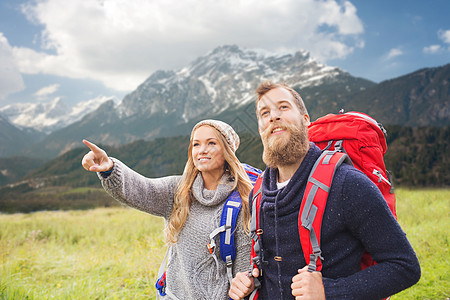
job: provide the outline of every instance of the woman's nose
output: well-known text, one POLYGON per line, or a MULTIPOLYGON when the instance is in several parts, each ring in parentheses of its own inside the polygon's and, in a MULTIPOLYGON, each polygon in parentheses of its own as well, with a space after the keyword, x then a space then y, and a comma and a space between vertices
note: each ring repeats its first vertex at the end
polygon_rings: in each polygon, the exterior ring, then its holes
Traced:
POLYGON ((207 153, 208 148, 207 145, 202 145, 200 148, 200 153, 207 153))

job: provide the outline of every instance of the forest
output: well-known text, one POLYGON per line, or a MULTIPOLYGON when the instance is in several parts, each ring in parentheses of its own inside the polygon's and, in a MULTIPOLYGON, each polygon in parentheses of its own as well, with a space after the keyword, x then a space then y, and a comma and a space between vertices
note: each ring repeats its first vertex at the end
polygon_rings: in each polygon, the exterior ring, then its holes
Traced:
MULTIPOLYGON (((81 165, 81 159, 88 150, 80 141, 80 147, 70 151, 32 170, 15 182, 5 184, 0 187, 0 212, 7 213, 49 210, 87 209, 97 207, 106 207, 120 205, 103 191, 96 174, 84 170, 81 165)), ((386 168, 392 173, 394 186, 408 188, 426 188, 430 187, 448 188, 450 184, 450 127, 414 127, 386 126, 388 150, 385 156, 386 168)), ((182 173, 186 161, 189 138, 186 136, 167 138, 159 138, 152 141, 145 141, 141 140, 119 147, 100 146, 104 148, 110 156, 117 158, 133 169, 147 177, 158 177, 182 173)), ((236 154, 241 161, 264 170, 264 165, 261 159, 262 153, 262 145, 259 137, 248 133, 241 133, 241 144, 236 154)), ((13 164, 25 158, 12 158, 0 160, 0 167, 4 169, 8 163, 13 164)), ((26 169, 25 164, 21 163, 21 170, 26 169)))

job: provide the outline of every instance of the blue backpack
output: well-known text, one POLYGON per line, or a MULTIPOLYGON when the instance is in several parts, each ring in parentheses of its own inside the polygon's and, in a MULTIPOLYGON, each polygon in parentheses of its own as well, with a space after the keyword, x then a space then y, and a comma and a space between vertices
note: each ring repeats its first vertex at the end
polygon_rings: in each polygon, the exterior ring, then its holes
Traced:
MULTIPOLYGON (((232 268, 236 255, 234 236, 238 215, 242 206, 242 202, 239 193, 236 189, 228 197, 223 207, 219 227, 212 231, 210 235, 210 243, 207 244, 208 248, 216 263, 218 266, 218 260, 214 251, 216 246, 215 237, 219 234, 220 246, 220 255, 222 260, 226 263, 227 269, 227 275, 231 286, 232 274, 232 268)), ((158 273, 158 279, 155 286, 161 296, 166 296, 166 274, 165 270, 168 252, 167 251, 158 273)), ((262 171, 246 164, 242 164, 253 185, 255 184, 257 178, 262 171)), ((174 295, 168 295, 175 299, 174 295)))

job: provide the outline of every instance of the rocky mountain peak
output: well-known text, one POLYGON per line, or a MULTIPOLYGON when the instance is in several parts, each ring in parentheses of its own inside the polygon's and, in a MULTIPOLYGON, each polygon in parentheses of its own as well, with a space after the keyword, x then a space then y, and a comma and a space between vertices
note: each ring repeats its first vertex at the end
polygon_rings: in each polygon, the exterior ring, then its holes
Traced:
POLYGON ((244 105, 253 100, 253 92, 258 84, 265 80, 271 80, 304 86, 319 84, 325 78, 331 79, 345 73, 341 70, 323 65, 311 58, 307 51, 299 51, 295 53, 272 53, 267 51, 242 49, 235 45, 226 45, 218 47, 176 72, 166 71, 158 71, 152 74, 137 90, 126 96, 119 107, 120 115, 124 118, 150 118, 156 114, 174 115, 176 123, 186 122, 201 115, 216 114, 233 106, 244 105))

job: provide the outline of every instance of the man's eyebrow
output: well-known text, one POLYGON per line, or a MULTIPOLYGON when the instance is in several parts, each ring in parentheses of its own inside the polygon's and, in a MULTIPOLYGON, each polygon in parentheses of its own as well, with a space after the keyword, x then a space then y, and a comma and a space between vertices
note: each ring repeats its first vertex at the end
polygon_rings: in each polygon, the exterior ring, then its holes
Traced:
POLYGON ((286 99, 282 99, 277 102, 279 104, 283 104, 288 103, 286 104, 292 105, 291 101, 290 101, 286 99))
POLYGON ((257 107, 257 109, 262 109, 267 107, 269 106, 265 103, 268 101, 265 101, 261 99, 262 100, 259 100, 257 107))
POLYGON ((286 104, 292 105, 292 104, 289 99, 280 99, 278 100, 269 100, 263 101, 261 100, 257 103, 262 103, 258 108, 258 106, 256 107, 260 110, 269 106, 266 102, 268 101, 272 104, 276 105, 283 104, 288 103, 286 104))
POLYGON ((267 107, 267 105, 263 104, 264 105, 259 105, 257 106, 257 110, 260 110, 267 107))

